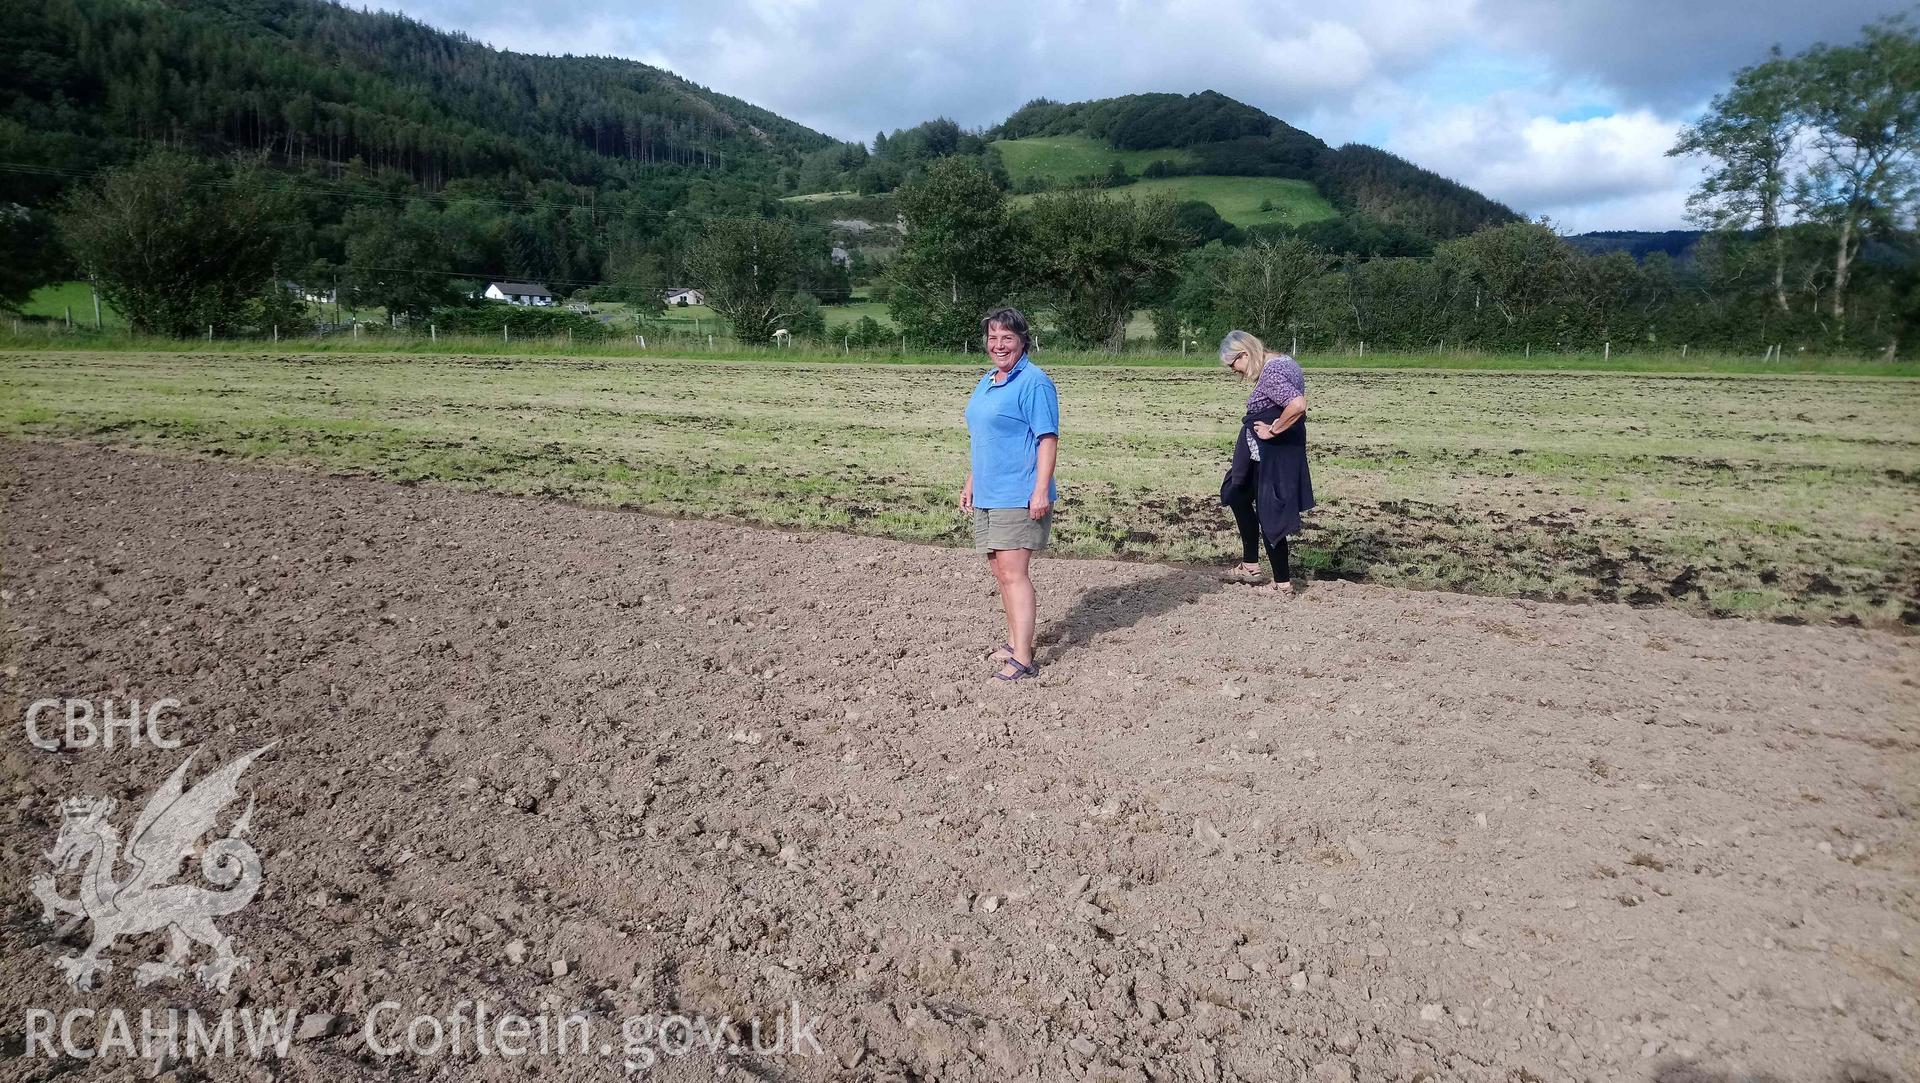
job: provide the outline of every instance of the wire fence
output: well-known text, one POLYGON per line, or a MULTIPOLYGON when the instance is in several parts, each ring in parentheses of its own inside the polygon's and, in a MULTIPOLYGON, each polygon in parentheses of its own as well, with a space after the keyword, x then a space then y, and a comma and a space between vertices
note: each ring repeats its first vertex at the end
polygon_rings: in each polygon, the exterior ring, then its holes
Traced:
MULTIPOLYGON (((504 326, 499 334, 443 333, 431 324, 396 327, 367 322, 293 333, 221 334, 216 328, 201 336, 180 338, 136 334, 123 328, 96 329, 54 321, 14 319, 0 325, 0 349, 170 353, 212 353, 235 358, 357 354, 401 359, 407 356, 549 359, 652 359, 985 366, 975 343, 939 349, 890 335, 886 342, 861 344, 836 328, 824 336, 783 338, 773 342, 746 342, 722 330, 695 332, 664 326, 589 336, 571 334, 521 335, 504 326)), ((1356 341, 1299 350, 1302 363, 1323 368, 1452 368, 1512 371, 1721 372, 1797 374, 1920 376, 1920 362, 1877 360, 1851 355, 1818 355, 1776 348, 1738 353, 1694 349, 1686 345, 1621 349, 1606 343, 1587 349, 1486 350, 1454 344, 1419 350, 1380 350, 1356 341)), ((1044 366, 1218 367, 1210 342, 1189 340, 1182 350, 1135 338, 1120 350, 1036 348, 1035 356, 1044 366)))

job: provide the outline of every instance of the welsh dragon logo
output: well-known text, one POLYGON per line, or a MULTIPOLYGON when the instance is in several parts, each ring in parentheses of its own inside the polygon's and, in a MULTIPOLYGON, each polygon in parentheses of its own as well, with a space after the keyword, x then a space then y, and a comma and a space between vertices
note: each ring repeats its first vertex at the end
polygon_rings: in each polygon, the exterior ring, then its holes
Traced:
POLYGON ((124 855, 126 876, 116 879, 116 867, 122 860, 120 832, 109 821, 117 802, 107 798, 75 797, 61 802, 61 827, 52 850, 45 855, 54 871, 36 876, 31 889, 44 907, 43 918, 51 923, 64 913, 72 918, 59 932, 63 935, 90 919, 93 938, 84 952, 57 960, 71 988, 90 991, 96 974, 108 972, 113 965, 101 957, 119 939, 166 929, 171 943, 164 960, 144 963, 135 970, 136 984, 143 986, 184 975, 196 942, 212 950, 212 956, 192 970, 204 986, 226 992, 233 973, 251 964, 233 951, 232 939, 215 928, 212 919, 239 911, 251 901, 263 881, 259 854, 243 839, 255 808, 252 798, 224 836, 200 846, 202 837, 215 829, 220 812, 238 799, 237 781, 254 759, 274 746, 269 745, 231 761, 187 790, 184 779, 194 759, 190 755, 148 800, 133 827, 124 855), (190 884, 170 884, 197 850, 201 874, 221 891, 190 884), (57 877, 83 865, 76 897, 59 895, 57 877))

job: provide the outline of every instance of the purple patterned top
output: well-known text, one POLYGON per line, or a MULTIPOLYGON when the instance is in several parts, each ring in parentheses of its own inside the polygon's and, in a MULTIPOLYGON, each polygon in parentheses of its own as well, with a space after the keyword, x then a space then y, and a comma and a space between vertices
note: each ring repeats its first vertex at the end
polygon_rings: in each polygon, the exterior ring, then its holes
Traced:
POLYGON ((1248 398, 1247 412, 1257 412, 1268 409, 1283 408, 1293 400, 1304 396, 1305 380, 1301 367, 1291 356, 1278 354, 1270 358, 1262 370, 1260 377, 1248 398))

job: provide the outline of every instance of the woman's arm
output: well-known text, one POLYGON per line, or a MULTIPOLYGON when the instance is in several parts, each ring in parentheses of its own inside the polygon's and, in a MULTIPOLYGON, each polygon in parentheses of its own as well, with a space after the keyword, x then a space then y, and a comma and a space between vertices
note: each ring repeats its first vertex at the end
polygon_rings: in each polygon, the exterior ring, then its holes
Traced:
POLYGON ((973 508, 973 489, 974 481, 972 472, 970 469, 960 494, 959 501, 960 509, 964 512, 970 512, 973 508))
POLYGON ((1051 508, 1051 484, 1057 461, 1058 435, 1050 434, 1040 438, 1037 453, 1036 483, 1029 504, 1029 518, 1037 521, 1044 517, 1051 508))
POLYGON ((1271 439, 1275 436, 1286 431, 1303 417, 1307 408, 1307 399, 1303 393, 1291 399, 1283 409, 1281 414, 1269 424, 1254 423, 1255 435, 1261 439, 1271 439))

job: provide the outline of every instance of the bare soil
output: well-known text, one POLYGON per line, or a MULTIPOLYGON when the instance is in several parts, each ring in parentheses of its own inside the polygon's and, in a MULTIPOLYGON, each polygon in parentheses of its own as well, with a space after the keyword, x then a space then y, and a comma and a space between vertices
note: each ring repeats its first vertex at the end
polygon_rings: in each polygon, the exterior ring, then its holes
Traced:
POLYGON ((6 661, 0 890, 0 1078, 385 1080, 612 1079, 620 1057, 376 1056, 361 1024, 383 999, 441 1017, 464 999, 524 1013, 581 1009, 597 1022, 666 1011, 770 1019, 796 1001, 820 1018, 821 1056, 696 1055, 661 1060, 648 1078, 983 1080, 1902 1080, 1920 1073, 1919 641, 1883 631, 1703 619, 1665 610, 1498 600, 1330 581, 1288 600, 1187 569, 1103 561, 1037 559, 1044 642, 1040 680, 999 685, 981 655, 999 641, 998 601, 972 552, 833 535, 793 533, 77 446, 3 444, 6 661), (253 961, 224 995, 181 983, 135 988, 133 967, 163 953, 158 934, 122 943, 94 992, 69 990, 54 962, 84 946, 84 931, 59 939, 29 892, 69 796, 115 796, 125 821, 191 750, 197 772, 274 741, 243 779, 266 888, 220 926, 253 961), (336 1015, 279 1061, 75 1061, 22 1056, 27 1009, 237 1005, 336 1015), (34 749, 19 722, 31 700, 182 699, 167 732, 182 748, 34 749))

